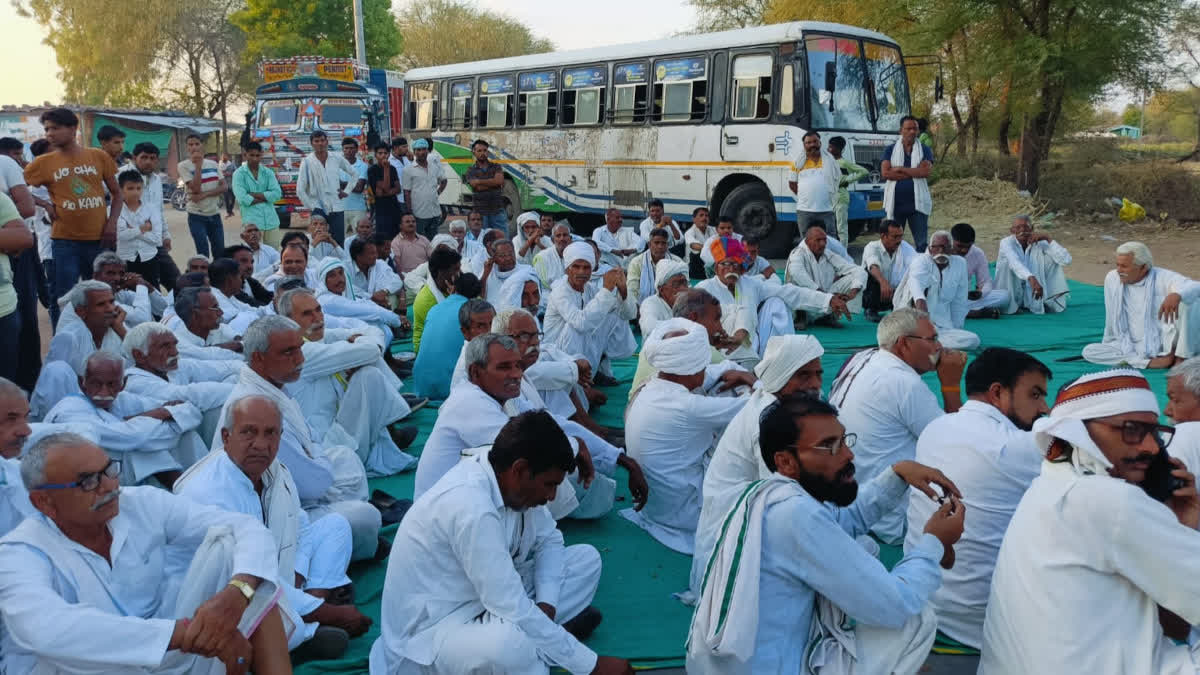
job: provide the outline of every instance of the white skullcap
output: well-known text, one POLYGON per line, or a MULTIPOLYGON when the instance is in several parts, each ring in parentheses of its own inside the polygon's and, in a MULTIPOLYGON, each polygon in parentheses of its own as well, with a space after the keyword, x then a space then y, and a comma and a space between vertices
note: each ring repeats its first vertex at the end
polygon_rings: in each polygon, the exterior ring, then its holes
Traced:
POLYGON ((524 212, 517 216, 516 222, 519 229, 525 222, 531 221, 536 223, 540 222, 540 217, 538 213, 530 211, 532 212, 524 212))
POLYGON ((431 249, 437 249, 440 245, 445 245, 449 247, 453 250, 458 251, 458 243, 455 238, 447 234, 437 234, 433 239, 431 243, 431 249))
POLYGON ((810 335, 796 335, 773 335, 767 343, 763 358, 754 368, 755 375, 762 384, 763 390, 773 394, 781 390, 798 370, 809 362, 823 355, 824 350, 818 339, 810 335))
POLYGON ((683 318, 672 318, 659 323, 646 340, 643 346, 643 352, 650 366, 661 372, 674 375, 693 375, 703 370, 711 363, 712 355, 707 330, 699 324, 683 318), (685 331, 686 335, 664 338, 667 333, 685 331))
MULTIPOLYGON (((1033 426, 1035 441, 1043 452, 1047 452, 1055 439, 1062 439, 1091 456, 1092 464, 1104 469, 1111 467, 1111 463, 1091 438, 1083 421, 1137 412, 1153 412, 1156 416, 1160 414, 1158 401, 1145 377, 1139 371, 1125 368, 1108 370, 1082 376, 1059 391, 1055 404, 1048 416, 1036 420, 1033 426)), ((1084 458, 1075 457, 1080 453, 1073 453, 1072 460, 1077 463, 1084 458)), ((1086 467, 1095 470, 1096 466, 1086 467)))
POLYGON ((596 265, 596 254, 590 243, 581 241, 572 243, 565 248, 562 255, 564 267, 568 267, 576 261, 584 261, 594 268, 596 265))
POLYGON ((655 282, 656 288, 663 286, 671 278, 680 274, 688 274, 688 268, 687 264, 681 261, 666 257, 655 265, 655 282))

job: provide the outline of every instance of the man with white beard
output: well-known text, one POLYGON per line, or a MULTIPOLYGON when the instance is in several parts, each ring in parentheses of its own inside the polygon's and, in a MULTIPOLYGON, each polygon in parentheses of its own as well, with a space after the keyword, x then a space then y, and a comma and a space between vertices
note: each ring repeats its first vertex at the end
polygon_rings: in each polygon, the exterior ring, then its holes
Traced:
POLYGON ((1009 291, 1009 301, 1001 310, 1006 314, 1012 314, 1023 308, 1034 314, 1065 311, 1069 297, 1069 289, 1063 268, 1073 261, 1068 251, 1044 232, 1034 232, 1030 216, 1022 215, 1014 219, 1010 235, 1001 240, 996 261, 995 278, 995 289, 1009 291))
POLYGON ((94 435, 97 441, 109 454, 123 462, 120 476, 122 485, 138 485, 153 477, 168 489, 182 471, 207 453, 207 446, 194 431, 202 421, 202 414, 197 407, 187 401, 170 401, 164 404, 124 391, 124 361, 120 356, 101 350, 88 358, 84 376, 79 379, 79 387, 83 394, 65 397, 46 414, 44 421, 50 423, 77 423, 94 425, 94 435))
POLYGON ((937 328, 939 341, 950 349, 973 350, 979 346, 979 336, 963 329, 967 312, 967 281, 965 260, 950 254, 952 243, 950 232, 937 231, 930 238, 926 255, 919 256, 910 266, 894 297, 895 307, 913 307, 929 314, 930 319, 937 328))
POLYGON ((1104 365, 1127 364, 1136 368, 1167 368, 1200 352, 1200 283, 1167 269, 1155 267, 1151 253, 1142 242, 1125 242, 1116 249, 1116 268, 1106 275, 1104 284, 1105 304, 1105 323, 1102 343, 1085 345, 1081 355, 1089 362, 1104 365))
POLYGON ((284 292, 278 302, 279 313, 298 323, 303 339, 304 366, 298 380, 284 385, 284 391, 296 401, 303 412, 314 441, 323 445, 342 445, 354 448, 370 476, 384 476, 400 473, 417 461, 400 448, 409 446, 419 430, 412 426, 393 430, 392 424, 410 414, 409 405, 399 391, 403 385, 382 359, 387 346, 383 341, 351 330, 326 328, 321 305, 310 290, 301 288, 284 292))
POLYGON ((636 344, 621 346, 629 348, 614 351, 613 333, 628 331, 628 322, 636 316, 637 307, 636 300, 626 289, 626 278, 623 270, 614 268, 605 273, 600 287, 589 283, 596 263, 596 253, 589 243, 577 242, 566 247, 563 258, 566 268, 566 279, 554 288, 547 303, 544 325, 546 339, 567 353, 581 355, 588 360, 593 373, 598 373, 602 356, 614 359, 628 357, 636 350, 636 344))
MULTIPOLYGON (((350 523, 354 542, 352 560, 370 559, 380 549, 378 534, 382 519, 380 511, 367 502, 368 486, 362 462, 351 447, 325 444, 315 440, 307 418, 297 401, 285 391, 284 385, 299 380, 304 363, 303 339, 298 324, 287 317, 273 315, 259 319, 249 326, 244 337, 246 362, 241 371, 230 402, 252 394, 260 394, 273 400, 283 413, 284 423, 279 452, 280 461, 288 467, 296 484, 302 505, 310 517, 318 518, 330 512, 340 513, 350 523)), ((213 450, 223 448, 223 440, 218 436, 212 441, 213 450)))
MULTIPOLYGON (((692 554, 701 507, 701 489, 708 458, 718 436, 747 402, 748 397, 710 397, 696 392, 706 378, 706 368, 711 361, 708 334, 702 325, 683 319, 673 318, 662 322, 647 336, 643 349, 649 365, 659 371, 630 402, 626 418, 625 431, 628 454, 641 465, 654 498, 647 503, 648 508, 621 510, 621 515, 645 530, 660 543, 680 553, 692 554)), ((744 373, 739 384, 752 385, 753 378, 744 373)))

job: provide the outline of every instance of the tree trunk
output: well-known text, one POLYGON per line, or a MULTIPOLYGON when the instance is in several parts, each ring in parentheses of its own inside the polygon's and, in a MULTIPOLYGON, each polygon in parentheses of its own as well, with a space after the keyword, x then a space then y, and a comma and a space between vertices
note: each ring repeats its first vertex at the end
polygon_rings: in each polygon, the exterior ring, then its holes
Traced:
POLYGON ((1009 146, 1009 132, 1011 124, 1011 100, 1012 78, 1010 76, 1001 93, 1001 99, 1002 111, 1000 121, 997 132, 997 148, 1001 155, 1008 156, 1011 154, 1009 146))

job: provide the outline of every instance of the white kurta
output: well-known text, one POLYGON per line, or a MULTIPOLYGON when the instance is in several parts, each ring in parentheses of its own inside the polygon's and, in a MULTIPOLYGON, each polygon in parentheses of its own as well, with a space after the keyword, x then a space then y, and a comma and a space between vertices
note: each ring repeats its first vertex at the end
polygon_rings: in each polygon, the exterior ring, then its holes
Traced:
MULTIPOLYGON (((917 440, 928 424, 944 414, 936 397, 913 368, 889 351, 873 349, 857 353, 834 382, 829 399, 839 410, 839 420, 848 432, 857 434, 857 442, 854 448, 856 472, 860 482, 868 481, 887 470, 898 461, 914 459, 917 440)), ((895 545, 904 541, 907 502, 880 518, 872 530, 887 543, 895 545)))
POLYGON ((208 597, 225 586, 232 573, 263 578, 250 611, 261 612, 263 604, 278 594, 273 582, 277 571, 275 543, 267 529, 253 518, 193 502, 153 487, 122 488, 119 513, 107 523, 112 535, 109 561, 69 539, 45 515, 34 516, 0 540, 0 610, 5 628, 3 651, 7 672, 82 674, 212 673, 210 662, 178 652, 166 652, 178 616, 191 616, 194 608, 180 607, 187 595, 208 597), (185 547, 200 556, 220 531, 232 556, 207 569, 192 569, 186 578, 168 573, 165 557, 168 547, 185 547))
POLYGON ((641 334, 647 337, 660 322, 673 318, 673 308, 667 305, 666 301, 657 293, 645 298, 640 305, 638 320, 641 334))
POLYGON ((904 307, 914 305, 916 300, 925 300, 931 320, 937 329, 940 343, 947 349, 973 350, 981 344, 977 334, 963 329, 967 312, 967 282, 965 261, 961 257, 950 255, 948 267, 940 269, 930 255, 921 255, 911 264, 904 279, 896 289, 893 302, 895 307, 904 307))
MULTIPOLYGON (((955 413, 942 416, 931 422, 921 434, 916 447, 916 461, 940 469, 961 491, 969 514, 962 537, 955 545, 956 565, 943 573, 943 584, 934 595, 933 605, 938 614, 939 630, 954 639, 977 649, 981 647, 984 620, 995 562, 1011 517, 1025 491, 1041 469, 1042 455, 1034 443, 1032 433, 1020 430, 994 406, 970 399, 955 413)), ((905 549, 909 550, 919 545, 925 525, 940 505, 921 492, 912 489, 909 495, 905 549)))
POLYGON ((154 321, 156 316, 161 316, 167 306, 167 300, 157 291, 150 291, 146 286, 138 285, 135 290, 120 290, 115 293, 114 299, 126 313, 125 326, 132 327, 141 323, 154 321))
MULTIPOLYGON (((629 263, 627 274, 627 291, 639 303, 657 292, 656 281, 656 263, 651 264, 651 254, 648 250, 633 257, 629 263)), ((673 254, 667 253, 666 259, 684 262, 673 254)))
POLYGON ((527 241, 523 231, 519 229, 513 240, 514 252, 517 256, 517 262, 531 266, 536 255, 542 251, 553 249, 554 247, 550 237, 538 234, 537 238, 537 242, 531 245, 524 255, 519 254, 527 241))
POLYGON ((462 247, 457 250, 461 257, 461 272, 471 272, 479 276, 482 274, 483 267, 488 257, 487 251, 482 244, 465 237, 462 247))
POLYGON ((110 327, 104 334, 101 344, 97 347, 91 332, 69 304, 63 310, 54 336, 50 341, 45 362, 66 361, 78 376, 83 377, 87 358, 99 350, 108 351, 118 355, 122 355, 122 339, 110 327))
POLYGON ((1010 294, 1010 300, 1003 313, 1010 314, 1023 308, 1035 314, 1064 311, 1069 297, 1069 289, 1063 268, 1073 262, 1070 253, 1057 242, 1038 241, 1026 249, 1022 248, 1015 236, 1009 235, 1000 241, 995 270, 995 284, 998 289, 1007 290, 1010 294), (1035 299, 1028 281, 1029 276, 1035 276, 1044 289, 1043 298, 1035 299))
POLYGON ((195 359, 224 361, 228 360, 237 361, 244 359, 242 354, 217 346, 234 340, 235 336, 225 324, 220 324, 203 339, 190 331, 184 323, 177 317, 173 317, 166 325, 170 328, 177 338, 177 346, 180 356, 195 359))
POLYGON ((636 317, 637 303, 631 292, 622 298, 617 290, 607 290, 588 283, 583 292, 575 291, 564 278, 553 290, 548 301, 544 322, 545 339, 566 352, 581 355, 589 361, 594 372, 598 372, 601 357, 606 354, 613 359, 622 358, 632 355, 636 349, 636 344, 622 339, 629 331, 628 322, 636 317))
POLYGON ((592 234, 592 238, 601 252, 601 260, 615 267, 626 268, 633 257, 646 248, 646 242, 633 228, 621 227, 615 233, 610 231, 606 225, 595 228, 592 234), (635 253, 623 256, 616 255, 613 251, 630 249, 635 253))
POLYGON ((0 458, 0 537, 8 533, 27 517, 38 512, 31 503, 20 475, 20 457, 15 458, 0 458))
POLYGON ((541 284, 543 296, 547 295, 556 281, 564 277, 565 273, 565 267, 561 255, 557 249, 553 247, 536 253, 532 265, 537 274, 541 284))
POLYGON ((252 251, 254 262, 254 269, 253 276, 261 281, 261 274, 263 278, 272 271, 272 266, 278 263, 280 259, 280 254, 278 250, 264 243, 260 243, 259 248, 252 251))
POLYGON ((629 406, 625 424, 628 454, 640 464, 648 483, 650 496, 643 510, 624 509, 620 512, 622 516, 641 527, 662 544, 681 553, 692 555, 701 506, 701 490, 708 458, 718 436, 747 402, 747 397, 710 397, 691 393, 681 385, 657 377, 647 382, 629 406))
POLYGON ((126 372, 125 390, 159 402, 181 400, 190 402, 202 412, 221 408, 232 390, 243 363, 238 361, 199 360, 180 358, 176 369, 168 371, 165 379, 149 371, 136 367, 129 368, 126 372))
POLYGON ((1105 475, 1081 475, 1070 462, 1045 462, 1014 513, 997 560, 987 611, 979 674, 986 675, 1031 672, 1195 674, 1200 668, 1200 657, 1192 654, 1187 645, 1177 645, 1163 635, 1157 610, 1160 605, 1193 625, 1200 624, 1200 534, 1180 524, 1173 512, 1147 495, 1139 486, 1105 475), (1088 629, 1063 631, 1064 626, 1080 626, 1088 629))
POLYGON ((284 389, 299 405, 304 414, 315 442, 325 445, 342 445, 354 448, 370 476, 394 475, 411 466, 417 460, 395 446, 387 427, 410 414, 409 406, 399 392, 400 382, 383 361, 381 345, 361 335, 354 343, 347 341, 350 331, 326 329, 323 342, 306 341, 301 348, 306 358, 298 381, 284 385, 284 389), (347 378, 344 372, 357 368, 355 373, 347 378))
POLYGON ((1135 284, 1123 284, 1114 269, 1105 276, 1105 323, 1102 343, 1086 345, 1081 353, 1085 360, 1102 365, 1119 365, 1125 362, 1136 368, 1145 368, 1153 357, 1170 354, 1183 358, 1188 358, 1200 352, 1200 283, 1165 268, 1152 268, 1153 289, 1150 274, 1135 284), (1158 318, 1158 312, 1167 295, 1178 292, 1182 299, 1177 320, 1169 323, 1158 318), (1147 343, 1151 336, 1160 347, 1156 350, 1150 349, 1147 343))
POLYGON ((866 271, 851 261, 827 250, 818 259, 807 246, 806 242, 802 242, 789 254, 785 272, 785 282, 812 289, 834 294, 843 294, 862 289, 866 284, 866 271))
MULTIPOLYGON (((354 539, 353 560, 371 558, 377 550, 381 513, 367 501, 368 487, 364 467, 352 448, 339 445, 324 445, 315 441, 306 418, 298 403, 279 388, 262 378, 247 365, 241 371, 238 382, 225 407, 248 395, 263 395, 275 401, 283 413, 284 423, 277 458, 288 468, 296 485, 303 507, 314 520, 331 512, 339 513, 350 523, 354 539)), ((218 433, 212 441, 213 450, 224 448, 218 433)))
POLYGON ((516 511, 505 507, 494 473, 484 454, 458 464, 430 491, 416 501, 398 528, 384 583, 380 636, 371 648, 370 671, 373 675, 404 673, 440 673, 493 672, 520 675, 548 672, 548 662, 577 674, 591 673, 597 656, 555 623, 568 621, 592 601, 600 575, 600 556, 591 545, 563 546, 563 538, 545 506, 516 511), (552 622, 535 603, 541 602, 556 607, 556 619, 552 622))
POLYGON ((486 281, 486 286, 484 294, 484 298, 490 303, 498 307, 502 302, 503 295, 501 289, 507 279, 519 273, 523 274, 534 271, 529 266, 522 263, 518 263, 511 269, 507 271, 501 271, 498 266, 493 266, 486 281))
MULTIPOLYGON (((750 348, 760 356, 771 335, 795 333, 790 311, 800 310, 821 314, 828 313, 831 294, 790 284, 769 284, 760 278, 740 276, 732 292, 721 279, 711 278, 698 284, 697 288, 704 290, 713 295, 722 306, 740 304, 745 310, 745 318, 757 329, 752 331, 750 348), (777 303, 763 304, 772 299, 779 299, 777 303)), ((731 315, 724 312, 722 322, 727 334, 733 335, 735 327, 729 323, 731 315)))
POLYGON ((580 391, 580 403, 586 408, 586 398, 578 384, 578 366, 574 357, 551 345, 547 344, 540 349, 538 361, 524 371, 524 378, 533 384, 548 410, 567 419, 576 413, 574 404, 570 398, 571 392, 580 391))
POLYGON ((686 248, 687 259, 690 261, 694 258, 700 258, 701 252, 692 249, 693 244, 700 245, 702 251, 706 242, 715 234, 715 228, 710 226, 706 226, 703 231, 694 224, 684 232, 684 241, 686 248))
POLYGON ((202 412, 189 402, 167 407, 172 416, 172 420, 164 421, 138 414, 161 406, 159 402, 124 391, 117 396, 110 410, 99 409, 85 396, 78 394, 65 397, 46 414, 44 421, 48 423, 71 423, 95 425, 92 432, 98 445, 112 457, 122 460, 121 485, 135 485, 160 472, 185 469, 207 453, 207 446, 194 431, 202 420, 202 412))
POLYGON ((353 277, 349 280, 353 283, 356 294, 365 294, 369 296, 381 290, 390 294, 394 294, 405 288, 405 283, 384 260, 378 260, 364 273, 358 265, 353 263, 347 263, 353 277))
POLYGON ((1179 458, 1193 474, 1200 469, 1200 421, 1179 423, 1175 426, 1176 432, 1169 448, 1171 456, 1179 458))
POLYGON ((222 323, 226 324, 235 335, 243 335, 246 329, 254 320, 271 313, 267 307, 255 308, 234 297, 227 297, 218 289, 214 287, 211 292, 222 311, 222 323))
POLYGON ((894 288, 898 286, 907 272, 909 265, 920 255, 911 244, 903 240, 894 253, 889 254, 880 240, 875 240, 868 243, 864 248, 862 256, 863 267, 869 273, 871 266, 878 266, 882 274, 894 288))

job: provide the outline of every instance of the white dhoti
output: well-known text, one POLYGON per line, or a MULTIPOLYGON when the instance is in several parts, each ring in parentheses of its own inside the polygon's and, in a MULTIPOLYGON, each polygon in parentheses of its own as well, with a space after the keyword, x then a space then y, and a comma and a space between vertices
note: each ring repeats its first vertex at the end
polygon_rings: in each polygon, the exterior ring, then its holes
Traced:
MULTIPOLYGON (((1173 322, 1166 322, 1159 319, 1154 322, 1161 337, 1161 347, 1159 356, 1175 355, 1181 358, 1187 358, 1195 354, 1195 349, 1191 347, 1193 340, 1188 325, 1200 321, 1200 312, 1190 311, 1188 307, 1181 305, 1178 319, 1173 322)), ((1134 351, 1125 351, 1120 341, 1108 341, 1085 345, 1081 353, 1085 360, 1094 364, 1114 366, 1125 364, 1141 369, 1147 367, 1151 358, 1137 352, 1145 340, 1139 340, 1134 351)))
POLYGON ((349 584, 350 580, 346 574, 352 551, 352 532, 348 522, 343 518, 332 514, 311 521, 300 530, 296 548, 295 571, 305 579, 303 587, 307 589, 333 589, 349 584))
POLYGON ((415 464, 416 458, 400 450, 393 441, 388 431, 388 426, 410 414, 410 409, 404 398, 377 366, 368 366, 360 369, 349 379, 344 396, 340 401, 335 422, 353 438, 358 455, 368 476, 386 476, 402 472, 415 464))
MULTIPOLYGON (((541 658, 535 646, 517 626, 485 612, 464 624, 439 626, 440 648, 431 666, 418 666, 410 672, 452 675, 465 674, 528 675, 549 673, 549 666, 541 658)), ((564 579, 554 620, 561 625, 576 616, 590 604, 596 592, 601 572, 601 559, 597 550, 590 545, 583 544, 564 547, 564 579)), ((528 594, 533 597, 533 560, 516 564, 528 594)), ((404 666, 416 666, 409 661, 404 666)))
POLYGON ((992 308, 995 308, 1003 311, 1008 307, 1011 297, 1008 291, 1000 288, 993 288, 976 300, 972 300, 968 299, 967 304, 968 311, 974 311, 992 308))
POLYGON ((615 502, 616 482, 613 478, 597 472, 589 488, 584 488, 577 471, 568 476, 568 481, 574 490, 578 506, 568 513, 567 517, 575 519, 596 519, 602 517, 611 511, 615 502))
POLYGON ((808 664, 811 672, 817 675, 873 675, 882 673, 915 674, 924 666, 936 636, 937 614, 928 603, 920 613, 910 618, 898 629, 858 624, 850 631, 843 632, 841 636, 853 645, 853 654, 834 637, 826 637, 814 647, 811 643, 808 664))
POLYGON ((1006 314, 1012 314, 1023 308, 1034 314, 1055 313, 1065 311, 1069 297, 1069 288, 1065 274, 1064 265, 1071 263, 1071 257, 1068 251, 1056 242, 1035 242, 1026 249, 1022 248, 1012 235, 1000 241, 995 271, 995 287, 1000 290, 1007 290, 1010 294, 1009 303, 1000 310, 1006 314), (1035 298, 1027 278, 1033 275, 1043 287, 1043 298, 1035 298))
MULTIPOLYGON (((771 336, 778 335, 789 335, 795 332, 792 314, 781 298, 777 297, 770 297, 763 301, 758 308, 757 341, 755 362, 762 357, 771 336)), ((742 365, 746 365, 738 357, 739 352, 735 352, 729 357, 742 365)))
POLYGON ((322 449, 333 465, 333 485, 327 490, 319 501, 303 504, 305 510, 314 521, 331 512, 341 514, 350 524, 353 544, 352 560, 361 560, 373 557, 378 547, 378 533, 382 523, 382 516, 378 509, 366 501, 368 494, 367 478, 361 461, 353 450, 345 446, 327 446, 322 449))

